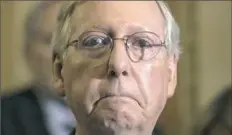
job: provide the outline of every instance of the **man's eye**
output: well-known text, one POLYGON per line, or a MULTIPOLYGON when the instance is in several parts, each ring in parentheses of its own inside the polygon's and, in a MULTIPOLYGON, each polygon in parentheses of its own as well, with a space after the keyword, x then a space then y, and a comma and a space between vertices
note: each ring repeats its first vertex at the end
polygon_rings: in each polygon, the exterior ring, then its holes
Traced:
POLYGON ((141 48, 145 48, 150 47, 152 43, 147 39, 137 39, 133 42, 133 46, 135 46, 141 48))
POLYGON ((107 39, 108 38, 96 36, 92 36, 87 38, 83 41, 83 46, 86 47, 93 48, 97 48, 108 44, 107 39))

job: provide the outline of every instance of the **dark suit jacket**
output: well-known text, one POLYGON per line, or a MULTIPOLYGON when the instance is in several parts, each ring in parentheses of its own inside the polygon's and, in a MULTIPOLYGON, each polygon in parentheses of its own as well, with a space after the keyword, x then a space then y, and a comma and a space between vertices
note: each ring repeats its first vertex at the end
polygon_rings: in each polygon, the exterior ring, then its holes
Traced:
POLYGON ((35 94, 34 88, 30 88, 23 90, 23 92, 17 93, 13 95, 2 97, 1 98, 1 135, 49 135, 47 129, 46 129, 42 111, 39 105, 38 100, 35 94))

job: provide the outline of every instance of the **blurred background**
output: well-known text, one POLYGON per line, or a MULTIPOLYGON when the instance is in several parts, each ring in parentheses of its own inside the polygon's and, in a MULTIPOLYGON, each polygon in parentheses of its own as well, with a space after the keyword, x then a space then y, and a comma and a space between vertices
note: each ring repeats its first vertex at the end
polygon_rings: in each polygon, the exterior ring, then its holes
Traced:
MULTIPOLYGON (((181 44, 183 52, 180 58, 178 76, 178 85, 175 96, 169 101, 167 106, 160 119, 160 123, 167 135, 194 135, 198 133, 209 119, 210 116, 208 110, 214 101, 219 95, 223 93, 226 88, 231 87, 231 1, 200 1, 196 2, 192 1, 170 1, 169 5, 181 29, 181 44)), ((31 81, 33 77, 25 63, 23 53, 23 43, 24 39, 23 30, 23 26, 24 20, 28 11, 37 1, 1 1, 1 95, 7 94, 13 92, 12 89, 26 85, 31 81)))

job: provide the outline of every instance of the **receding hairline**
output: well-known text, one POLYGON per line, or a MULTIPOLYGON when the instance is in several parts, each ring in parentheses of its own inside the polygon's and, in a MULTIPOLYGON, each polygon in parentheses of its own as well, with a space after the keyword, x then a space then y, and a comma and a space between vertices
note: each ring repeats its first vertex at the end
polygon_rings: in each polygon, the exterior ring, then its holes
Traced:
MULTIPOLYGON (((58 26, 52 40, 53 51, 53 55, 55 56, 59 55, 60 57, 64 57, 64 53, 66 49, 71 36, 72 36, 72 30, 74 30, 70 28, 71 22, 75 9, 84 3, 89 2, 86 0, 84 1, 72 1, 62 7, 59 13, 58 20, 58 26)), ((165 39, 165 43, 167 44, 169 54, 172 55, 179 57, 179 55, 181 52, 179 42, 180 44, 180 32, 179 27, 174 18, 172 14, 171 10, 166 2, 162 1, 153 1, 156 2, 161 13, 164 18, 165 22, 165 31, 164 35, 165 39)))
MULTIPOLYGON (((74 6, 70 18, 70 27, 72 28, 71 37, 76 37, 77 35, 80 36, 79 30, 82 30, 79 25, 79 24, 75 22, 77 21, 78 23, 80 19, 81 21, 80 15, 85 14, 82 12, 92 12, 85 9, 88 7, 82 7, 85 6, 91 6, 90 3, 94 5, 96 1, 88 1, 87 0, 85 1, 78 1, 72 2, 74 6), (78 19, 73 22, 74 17, 76 19, 78 19), (86 5, 87 4, 89 5, 86 5), (83 11, 84 10, 86 11, 83 11), (77 28, 78 26, 78 29, 77 28)), ((164 40, 163 38, 164 38, 163 32, 159 32, 161 31, 159 29, 157 33, 157 29, 153 27, 147 27, 143 25, 135 24, 130 28, 129 26, 128 31, 130 33, 134 31, 136 32, 139 31, 151 31, 155 32, 158 36, 164 40), (161 33, 163 33, 163 34, 159 34, 161 33)), ((87 24, 87 28, 83 29, 83 31, 80 31, 81 33, 89 30, 93 30, 95 26, 99 26, 99 27, 104 29, 102 30, 109 32, 113 31, 110 27, 110 25, 104 24, 99 24, 96 23, 92 24, 87 24)), ((155 7, 158 12, 159 16, 162 18, 162 22, 165 23, 166 20, 164 14, 161 9, 157 1, 138 1, 141 2, 154 2, 151 8, 153 9, 155 5, 155 7)), ((84 26, 84 27, 86 26, 85 23, 81 23, 81 27, 84 26)), ((104 1, 97 1, 98 2, 106 2, 104 1)), ((122 1, 115 1, 118 2, 124 2, 122 1)), ((132 1, 127 1, 130 2, 134 2, 132 1)), ((148 4, 150 3, 145 3, 148 4)), ((165 29, 165 24, 164 27, 165 29)))
MULTIPOLYGON (((85 5, 90 2, 108 2, 106 1, 95 1, 83 0, 81 1, 70 2, 71 4, 69 5, 73 5, 72 10, 70 14, 71 14, 71 17, 72 19, 77 10, 77 6, 80 11, 82 5, 83 7, 84 3, 85 5)), ((159 5, 158 1, 154 1, 156 0, 152 1, 141 1, 144 2, 155 2, 158 9, 164 20, 165 20, 165 17, 163 12, 162 11, 161 7, 159 5)), ((58 16, 58 21, 59 19, 60 18, 62 17, 60 16, 58 16)), ((124 2, 122 1, 114 1, 117 2, 124 2)), ((66 5, 62 6, 64 7, 68 6, 66 5)), ((134 2, 132 1, 127 1, 130 2, 134 2)), ((140 0, 139 2, 141 2, 140 0)))

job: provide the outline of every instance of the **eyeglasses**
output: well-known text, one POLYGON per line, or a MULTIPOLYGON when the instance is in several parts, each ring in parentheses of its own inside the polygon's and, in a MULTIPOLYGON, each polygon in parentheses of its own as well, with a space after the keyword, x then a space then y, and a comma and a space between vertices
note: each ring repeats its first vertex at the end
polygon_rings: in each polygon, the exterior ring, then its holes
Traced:
POLYGON ((124 43, 126 50, 127 53, 129 57, 132 61, 149 60, 154 58, 160 51, 162 47, 166 48, 165 43, 161 41, 157 34, 148 31, 138 32, 135 33, 131 35, 126 35, 121 38, 112 38, 107 34, 103 32, 95 31, 89 31, 79 35, 81 36, 77 39, 79 40, 74 40, 67 45, 69 46, 73 46, 77 48, 83 55, 87 55, 87 56, 96 58, 101 57, 111 52, 113 48, 114 44, 114 40, 122 40, 124 43))

